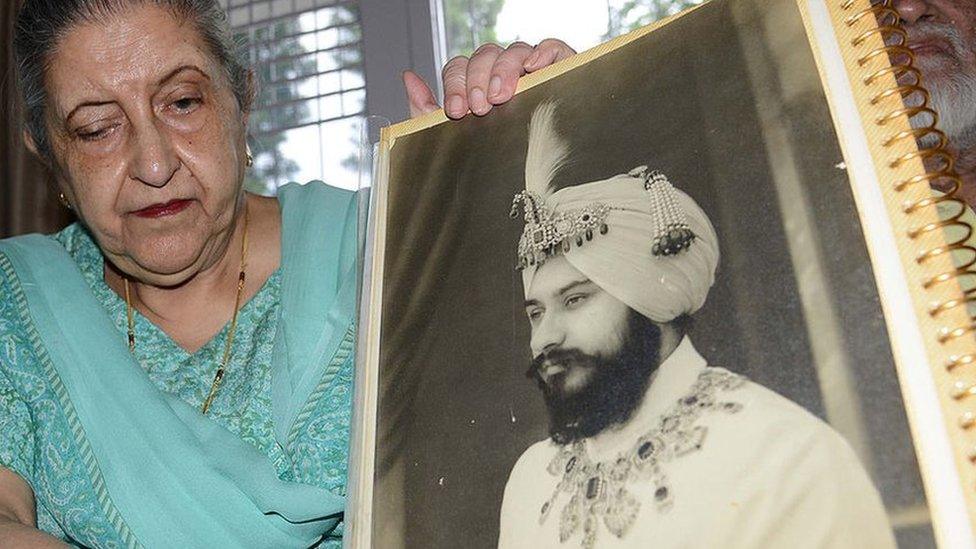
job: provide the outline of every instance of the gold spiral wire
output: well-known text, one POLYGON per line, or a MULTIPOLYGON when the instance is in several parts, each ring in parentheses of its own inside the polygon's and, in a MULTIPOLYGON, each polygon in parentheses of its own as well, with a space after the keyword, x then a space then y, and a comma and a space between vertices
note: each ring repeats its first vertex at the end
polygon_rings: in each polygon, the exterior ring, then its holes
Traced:
MULTIPOLYGON (((976 317, 968 313, 968 306, 976 303, 976 248, 969 244, 974 228, 963 220, 967 205, 958 195, 963 182, 955 168, 955 158, 948 148, 948 137, 938 127, 938 114, 930 106, 930 97, 922 82, 922 74, 915 64, 915 54, 907 45, 908 35, 901 25, 901 17, 891 0, 876 0, 867 8, 858 10, 845 18, 844 23, 851 28, 866 18, 873 17, 876 25, 856 35, 851 41, 853 48, 864 48, 872 37, 880 37, 883 44, 859 55, 856 62, 862 67, 885 55, 891 64, 869 74, 862 81, 868 87, 889 76, 895 78, 896 86, 880 91, 871 98, 870 105, 877 105, 894 96, 913 101, 876 119, 875 123, 882 127, 904 116, 915 122, 912 129, 897 131, 883 138, 882 145, 887 148, 911 139, 917 143, 924 139, 936 142, 890 160, 889 167, 897 168, 909 162, 920 161, 926 163, 926 172, 895 183, 894 190, 900 192, 917 185, 936 186, 947 191, 941 196, 933 196, 903 204, 902 211, 910 215, 926 208, 950 208, 951 215, 939 217, 937 221, 910 227, 906 233, 913 241, 939 230, 955 227, 962 233, 939 246, 922 250, 915 259, 919 265, 952 253, 954 269, 925 278, 922 282, 923 289, 929 290, 941 284, 957 281, 964 290, 960 296, 932 304, 928 312, 934 318, 959 307, 967 308, 968 322, 961 326, 947 326, 939 329, 936 340, 944 344, 976 333, 976 317)), ((949 355, 944 366, 949 373, 976 366, 976 352, 949 355)), ((976 395, 976 385, 958 381, 954 385, 952 395, 957 401, 976 395)), ((965 429, 976 426, 976 412, 968 410, 958 422, 965 429)), ((855 8, 858 0, 843 0, 840 5, 845 12, 855 8)))

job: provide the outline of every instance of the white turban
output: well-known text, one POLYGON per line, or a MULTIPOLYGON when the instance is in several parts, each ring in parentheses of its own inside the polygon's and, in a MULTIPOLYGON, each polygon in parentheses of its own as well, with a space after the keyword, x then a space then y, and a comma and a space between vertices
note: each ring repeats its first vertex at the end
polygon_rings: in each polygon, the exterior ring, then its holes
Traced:
MULTIPOLYGON (((687 248, 668 255, 657 255, 652 250, 662 224, 659 207, 655 207, 653 194, 646 189, 646 168, 638 168, 629 175, 621 175, 605 180, 568 187, 551 193, 551 180, 568 155, 568 148, 554 132, 554 104, 546 103, 537 108, 530 127, 529 148, 526 163, 526 193, 516 199, 525 203, 527 224, 522 245, 532 241, 533 227, 528 201, 546 212, 550 220, 567 213, 569 218, 589 220, 585 212, 595 212, 604 228, 588 232, 587 239, 578 234, 562 240, 553 248, 552 253, 562 253, 570 264, 606 292, 653 321, 667 323, 684 314, 691 314, 701 308, 713 283, 719 259, 718 237, 706 214, 691 197, 667 183, 670 194, 695 237, 687 248)), ((527 258, 520 243, 520 256, 523 261, 523 287, 527 295, 543 257, 527 258)), ((556 224, 549 224, 547 235, 566 233, 556 224)))
MULTIPOLYGON (((688 195, 676 189, 677 200, 686 217, 687 223, 696 236, 689 248, 674 255, 657 256, 652 253, 655 222, 651 212, 651 203, 642 178, 620 175, 611 179, 564 188, 546 198, 545 203, 556 214, 577 209, 593 203, 607 204, 611 208, 606 218, 607 234, 594 234, 593 239, 579 246, 573 245, 562 254, 572 266, 605 291, 654 322, 666 323, 684 314, 693 313, 701 308, 714 281, 719 255, 717 235, 706 214, 688 195)), ((523 287, 527 294, 539 265, 532 265, 523 269, 523 287)))

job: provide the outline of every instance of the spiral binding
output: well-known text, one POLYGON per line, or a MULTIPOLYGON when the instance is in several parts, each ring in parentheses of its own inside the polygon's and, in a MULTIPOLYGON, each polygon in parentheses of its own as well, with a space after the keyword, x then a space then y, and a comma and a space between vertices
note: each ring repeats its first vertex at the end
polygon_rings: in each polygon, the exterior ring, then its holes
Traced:
MULTIPOLYGON (((947 147, 949 138, 938 127, 938 115, 930 106, 929 94, 922 84, 922 74, 915 66, 915 54, 907 45, 907 33, 900 25, 900 15, 893 5, 893 0, 881 0, 845 18, 844 23, 851 28, 865 17, 874 16, 877 26, 858 35, 850 41, 855 48, 863 47, 866 41, 876 35, 881 36, 884 45, 871 50, 858 57, 858 64, 863 67, 873 59, 885 55, 891 60, 891 64, 867 76, 863 81, 868 87, 880 78, 890 75, 898 80, 895 87, 881 91, 871 98, 871 104, 875 105, 892 96, 899 95, 904 99, 914 95, 918 104, 897 109, 877 119, 875 123, 881 127, 903 116, 913 118, 923 116, 928 123, 912 129, 898 132, 885 138, 882 143, 885 148, 909 139, 935 139, 937 143, 900 156, 890 161, 890 168, 897 168, 907 162, 921 160, 937 163, 936 169, 896 183, 894 188, 897 193, 915 185, 941 182, 950 188, 943 196, 931 196, 905 205, 902 210, 907 214, 942 204, 954 204, 959 211, 947 218, 908 229, 908 237, 914 240, 934 231, 951 227, 961 227, 963 235, 941 246, 923 250, 916 257, 917 263, 923 264, 937 257, 956 252, 967 252, 969 260, 954 269, 925 279, 921 285, 927 290, 949 281, 976 280, 976 249, 968 244, 974 228, 962 220, 967 204, 957 196, 963 182, 954 167, 955 159, 947 147)), ((928 313, 935 319, 951 309, 976 303, 976 283, 961 295, 932 305, 928 313)), ((940 327, 937 339, 943 345, 976 331, 976 316, 968 314, 968 323, 961 326, 940 327)), ((943 366, 951 374, 976 363, 976 353, 950 355, 943 366)), ((957 380, 953 385, 951 396, 958 401, 976 395, 976 385, 957 380)), ((976 409, 963 412, 957 421, 964 430, 976 427, 976 409)), ((858 0, 844 0, 840 7, 845 11, 851 11, 858 0)), ((976 452, 969 457, 976 463, 976 452)))

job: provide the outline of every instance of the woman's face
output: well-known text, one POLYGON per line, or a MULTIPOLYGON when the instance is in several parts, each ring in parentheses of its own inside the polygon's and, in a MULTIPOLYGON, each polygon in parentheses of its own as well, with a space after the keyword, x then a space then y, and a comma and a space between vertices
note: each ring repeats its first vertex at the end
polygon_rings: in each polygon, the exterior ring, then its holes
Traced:
POLYGON ((94 235, 104 254, 116 267, 143 282, 164 286, 180 284, 216 262, 226 249, 243 196, 241 188, 245 166, 245 116, 240 110, 226 75, 191 24, 181 22, 164 9, 142 5, 100 22, 75 25, 62 40, 50 59, 45 82, 48 93, 48 129, 61 185, 77 214, 94 235))

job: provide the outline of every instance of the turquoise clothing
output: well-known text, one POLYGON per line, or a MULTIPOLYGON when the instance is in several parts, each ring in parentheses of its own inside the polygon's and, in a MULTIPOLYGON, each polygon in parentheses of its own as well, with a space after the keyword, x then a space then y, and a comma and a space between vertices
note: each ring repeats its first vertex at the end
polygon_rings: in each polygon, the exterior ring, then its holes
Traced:
POLYGON ((282 266, 240 311, 231 360, 222 386, 207 416, 199 414, 229 333, 227 327, 195 353, 187 353, 145 317, 135 315, 136 349, 133 357, 126 348, 126 304, 103 282, 103 257, 87 231, 76 223, 53 237, 33 235, 0 242, 0 462, 31 484, 37 503, 38 527, 68 542, 85 547, 265 547, 340 546, 345 491, 352 394, 355 295, 356 195, 318 183, 285 186, 278 192, 282 210, 282 266))

